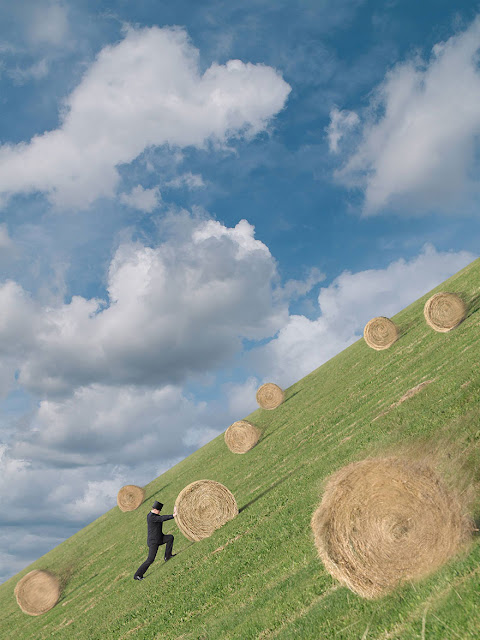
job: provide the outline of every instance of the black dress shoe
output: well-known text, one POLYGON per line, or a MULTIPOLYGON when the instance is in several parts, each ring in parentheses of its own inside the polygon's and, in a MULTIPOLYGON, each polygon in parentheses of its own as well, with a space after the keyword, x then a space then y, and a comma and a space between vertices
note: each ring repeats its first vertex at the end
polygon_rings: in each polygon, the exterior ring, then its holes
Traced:
POLYGON ((173 554, 170 556, 165 558, 165 562, 169 560, 173 557, 177 555, 178 554, 173 554))

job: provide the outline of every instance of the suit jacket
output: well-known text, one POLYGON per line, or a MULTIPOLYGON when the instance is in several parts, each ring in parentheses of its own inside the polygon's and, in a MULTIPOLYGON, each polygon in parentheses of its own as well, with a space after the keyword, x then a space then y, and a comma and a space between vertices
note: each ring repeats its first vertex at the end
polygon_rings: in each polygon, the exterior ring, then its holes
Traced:
POLYGON ((172 515, 159 515, 149 512, 147 516, 148 533, 147 540, 147 546, 154 544, 163 544, 163 538, 162 523, 167 520, 173 519, 175 517, 172 515))

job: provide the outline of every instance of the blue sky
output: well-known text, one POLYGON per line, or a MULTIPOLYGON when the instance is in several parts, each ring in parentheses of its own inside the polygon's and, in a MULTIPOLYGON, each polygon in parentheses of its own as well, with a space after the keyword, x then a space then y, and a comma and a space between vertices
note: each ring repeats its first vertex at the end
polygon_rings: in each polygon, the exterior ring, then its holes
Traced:
POLYGON ((0 4, 0 496, 0 580, 5 581, 116 504, 117 491, 126 483, 143 486, 256 408, 255 390, 267 380, 286 388, 361 337, 367 320, 378 315, 391 316, 479 256, 480 5, 472 2, 423 1, 249 2, 69 2, 42 0, 0 4), (23 521, 34 505, 39 523, 26 529, 23 521))

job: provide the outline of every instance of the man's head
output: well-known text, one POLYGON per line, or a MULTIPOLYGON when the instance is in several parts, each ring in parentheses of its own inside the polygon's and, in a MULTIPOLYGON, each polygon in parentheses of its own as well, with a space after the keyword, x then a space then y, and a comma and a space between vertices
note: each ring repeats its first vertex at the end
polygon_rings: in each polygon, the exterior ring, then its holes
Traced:
POLYGON ((155 501, 152 507, 152 511, 155 512, 159 513, 163 507, 163 503, 161 503, 157 501, 155 501))

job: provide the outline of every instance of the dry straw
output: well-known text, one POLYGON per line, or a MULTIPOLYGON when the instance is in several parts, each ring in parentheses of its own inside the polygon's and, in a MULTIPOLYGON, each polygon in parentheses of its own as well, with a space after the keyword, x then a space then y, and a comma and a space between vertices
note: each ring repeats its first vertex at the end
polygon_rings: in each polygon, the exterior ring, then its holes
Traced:
POLYGON ((385 317, 375 317, 367 323, 364 329, 364 338, 368 346, 376 350, 381 350, 389 348, 398 338, 398 329, 394 322, 385 317))
POLYGON ((284 391, 277 385, 273 383, 265 383, 257 389, 256 398, 257 402, 261 408, 271 410, 277 408, 284 400, 284 391))
POLYGON ((43 570, 32 570, 17 582, 14 591, 18 605, 24 613, 34 616, 40 615, 52 609, 58 601, 60 597, 60 582, 58 578, 50 572, 43 570))
POLYGON ((139 486, 133 485, 126 485, 120 489, 117 495, 117 503, 120 509, 124 512, 135 510, 141 505, 145 497, 145 490, 139 486))
POLYGON ((424 307, 424 315, 428 325, 438 332, 447 332, 458 326, 465 318, 467 309, 465 303, 457 294, 444 292, 440 292, 432 296, 426 303, 424 307))
POLYGON ((180 492, 175 503, 177 510, 175 520, 179 529, 186 538, 191 541, 198 541, 210 536, 213 532, 238 514, 238 509, 236 501, 233 495, 223 484, 210 480, 199 480, 188 485, 180 492))
POLYGON ((242 454, 253 448, 257 443, 261 435, 261 431, 248 421, 240 420, 229 426, 225 433, 225 442, 230 451, 238 454, 242 454))
POLYGON ((455 494, 450 491, 433 469, 422 462, 390 457, 383 457, 351 463, 331 476, 327 483, 321 504, 313 514, 311 524, 318 553, 328 572, 351 590, 364 598, 373 599, 386 595, 402 582, 422 578, 437 569, 458 551, 471 534, 474 524, 470 517, 464 514, 455 494))

